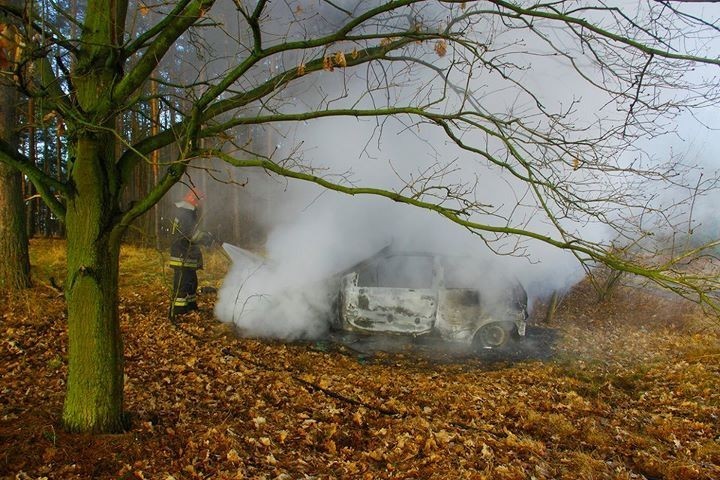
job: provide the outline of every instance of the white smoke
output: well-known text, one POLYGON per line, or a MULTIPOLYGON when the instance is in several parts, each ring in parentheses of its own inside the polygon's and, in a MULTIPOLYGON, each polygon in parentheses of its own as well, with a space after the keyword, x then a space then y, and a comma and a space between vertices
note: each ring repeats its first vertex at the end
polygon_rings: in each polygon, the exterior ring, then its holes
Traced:
MULTIPOLYGON (((238 325, 246 334, 290 339, 322 335, 327 326, 333 287, 323 281, 390 244, 398 251, 423 251, 488 260, 508 277, 516 277, 527 289, 531 302, 556 290, 564 290, 582 278, 584 272, 574 256, 537 241, 508 238, 492 244, 492 248, 519 256, 495 254, 482 239, 435 213, 395 203, 385 198, 349 197, 296 181, 269 181, 256 174, 246 188, 263 193, 271 206, 263 214, 268 225, 272 225, 261 259, 240 252, 219 293, 216 314, 220 320, 238 325)), ((476 183, 474 191, 478 201, 497 214, 470 219, 504 227, 503 218, 513 218, 511 226, 551 235, 554 231, 523 183, 455 147, 442 132, 426 125, 404 124, 409 119, 384 119, 377 122, 335 117, 281 130, 275 137, 275 158, 290 157, 302 151, 296 165, 307 164, 339 183, 396 190, 410 178, 418 178, 440 165, 453 166, 443 173, 443 183, 476 183)), ((540 84, 538 98, 549 108, 576 103, 576 108, 588 113, 579 126, 592 126, 599 115, 612 117, 612 103, 602 94, 589 90, 583 81, 573 85, 569 75, 554 63, 537 60, 532 65, 527 81, 540 84)), ((299 81, 286 92, 288 104, 299 110, 336 107, 348 103, 360 108, 374 105, 366 86, 366 79, 347 77, 342 69, 299 81)), ((527 108, 515 90, 499 90, 490 72, 476 92, 487 111, 504 113, 527 108)), ((567 225, 588 241, 610 241, 612 234, 602 224, 567 225)), ((403 104, 403 92, 388 88, 387 104, 403 104)), ((422 96, 431 83, 418 82, 418 90, 404 94, 422 96)), ((467 272, 474 281, 492 283, 492 274, 477 279, 476 272, 467 272)), ((483 143, 479 134, 469 133, 467 139, 483 143)), ((488 139, 487 151, 500 150, 488 139)), ((584 175, 570 168, 566 175, 584 175)), ((379 103, 385 107, 384 96, 379 103)))
MULTIPOLYGON (((394 251, 407 252, 429 252, 482 260, 507 277, 515 277, 523 283, 532 299, 572 285, 582 276, 582 271, 573 257, 563 252, 536 244, 528 247, 532 252, 531 259, 494 255, 479 238, 434 213, 372 197, 350 197, 332 192, 324 192, 313 186, 293 182, 287 188, 275 193, 274 199, 282 205, 282 215, 286 220, 275 225, 270 233, 263 257, 253 257, 242 250, 231 253, 236 259, 220 290, 215 312, 220 321, 236 324, 246 335, 290 339, 319 337, 327 330, 333 295, 340 283, 325 283, 328 279, 391 244, 394 251)), ((488 269, 482 271, 470 270, 475 263, 469 262, 465 276, 469 287, 477 285, 481 290, 494 286, 499 277, 488 269)))

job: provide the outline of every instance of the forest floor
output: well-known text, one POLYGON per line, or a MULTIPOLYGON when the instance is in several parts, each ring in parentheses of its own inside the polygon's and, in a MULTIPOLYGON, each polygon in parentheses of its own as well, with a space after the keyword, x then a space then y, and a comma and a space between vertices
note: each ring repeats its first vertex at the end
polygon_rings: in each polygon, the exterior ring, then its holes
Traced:
MULTIPOLYGON (((185 318, 178 328, 168 321, 170 271, 163 267, 163 255, 153 250, 125 247, 121 259, 121 319, 125 345, 125 406, 132 422, 127 433, 112 435, 67 434, 60 427, 67 359, 66 314, 62 295, 52 284, 62 284, 65 262, 62 241, 33 240, 31 250, 35 287, 21 295, 0 297, 0 478, 196 479, 200 478, 339 479, 720 479, 720 319, 705 316, 695 305, 645 290, 620 287, 602 303, 585 282, 566 294, 551 322, 530 332, 553 332, 542 345, 541 354, 506 360, 442 352, 430 355, 412 348, 365 352, 331 341, 290 343, 239 338, 212 317, 213 295, 199 299, 205 310, 185 318)), ((210 255, 208 268, 201 274, 201 285, 219 286, 226 266, 221 255, 210 255)), ((534 316, 545 318, 540 307, 534 316)))

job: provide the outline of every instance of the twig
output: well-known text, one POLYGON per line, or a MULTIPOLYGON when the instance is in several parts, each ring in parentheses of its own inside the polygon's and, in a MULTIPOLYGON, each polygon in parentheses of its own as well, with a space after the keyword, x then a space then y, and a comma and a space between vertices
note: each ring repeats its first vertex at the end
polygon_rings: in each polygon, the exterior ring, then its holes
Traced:
POLYGON ((323 392, 325 394, 331 397, 357 406, 361 406, 385 415, 402 418, 408 417, 406 413, 396 411, 374 406, 365 402, 348 397, 336 392, 307 381, 293 375, 291 378, 306 387, 323 392))
POLYGON ((59 292, 60 296, 64 296, 65 292, 63 287, 57 284, 56 280, 52 275, 49 279, 50 284, 52 288, 59 292))

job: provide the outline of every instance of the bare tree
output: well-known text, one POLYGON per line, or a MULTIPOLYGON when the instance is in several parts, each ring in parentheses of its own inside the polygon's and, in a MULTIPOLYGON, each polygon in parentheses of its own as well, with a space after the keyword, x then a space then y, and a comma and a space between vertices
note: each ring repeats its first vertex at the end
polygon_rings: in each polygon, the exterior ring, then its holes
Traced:
MULTIPOLYGON (((10 62, 2 71, 24 94, 44 100, 63 120, 70 149, 67 180, 60 181, 38 169, 8 141, 0 141, 0 160, 24 172, 56 216, 66 224, 68 257, 69 370, 63 418, 68 430, 115 431, 122 429, 123 367, 118 312, 118 261, 121 238, 131 222, 152 208, 176 183, 184 180, 195 160, 214 157, 240 168, 253 167, 352 195, 373 195, 431 210, 473 232, 489 246, 502 253, 516 252, 526 238, 573 252, 583 262, 595 262, 643 276, 683 293, 711 302, 706 292, 717 285, 685 274, 677 263, 689 253, 644 262, 614 253, 624 250, 584 239, 578 224, 598 222, 615 231, 615 243, 628 244, 647 233, 647 218, 654 215, 672 228, 684 200, 669 206, 658 203, 664 188, 686 189, 691 171, 676 160, 651 161, 638 146, 642 140, 672 129, 672 115, 717 103, 716 18, 664 2, 630 2, 621 8, 600 2, 560 1, 534 4, 498 0, 471 2, 414 0, 370 1, 246 1, 182 0, 154 5, 124 0, 90 0, 73 15, 63 2, 44 2, 19 31, 20 40, 1 52, 10 62), (326 171, 302 155, 301 145, 257 154, 236 130, 251 125, 284 125, 340 117, 373 120, 377 136, 391 123, 404 125, 407 138, 423 137, 428 130, 438 131, 460 151, 472 155, 483 168, 474 174, 455 166, 454 161, 438 154, 437 163, 405 177, 399 189, 353 185, 347 172, 326 171), (116 126, 115 117, 130 111, 147 111, 150 81, 157 81, 163 114, 172 120, 134 144, 116 126), (147 196, 124 205, 120 193, 135 169, 154 161, 153 152, 175 143, 179 154, 167 163, 147 196), (478 190, 475 174, 494 170, 518 191, 517 208, 498 208, 478 190), (547 92, 562 91, 565 76, 590 96, 561 102, 547 92), (541 214, 551 229, 536 230, 530 220, 541 214), (547 79, 547 61, 563 76, 547 79), (192 76, 173 75, 194 68, 192 76)), ((0 11, 7 18, 23 18, 22 10, 2 3, 0 11)), ((710 174, 691 189, 699 195, 714 184, 710 174)))

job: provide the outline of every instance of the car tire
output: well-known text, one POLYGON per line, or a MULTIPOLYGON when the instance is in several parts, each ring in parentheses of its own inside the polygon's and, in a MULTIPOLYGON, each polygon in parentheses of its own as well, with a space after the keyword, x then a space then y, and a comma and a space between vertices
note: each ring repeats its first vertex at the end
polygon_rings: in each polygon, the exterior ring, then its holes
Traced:
POLYGON ((482 326, 475 334, 473 338, 473 344, 480 348, 489 349, 500 349, 508 345, 512 337, 513 329, 514 325, 509 322, 492 322, 482 326))

